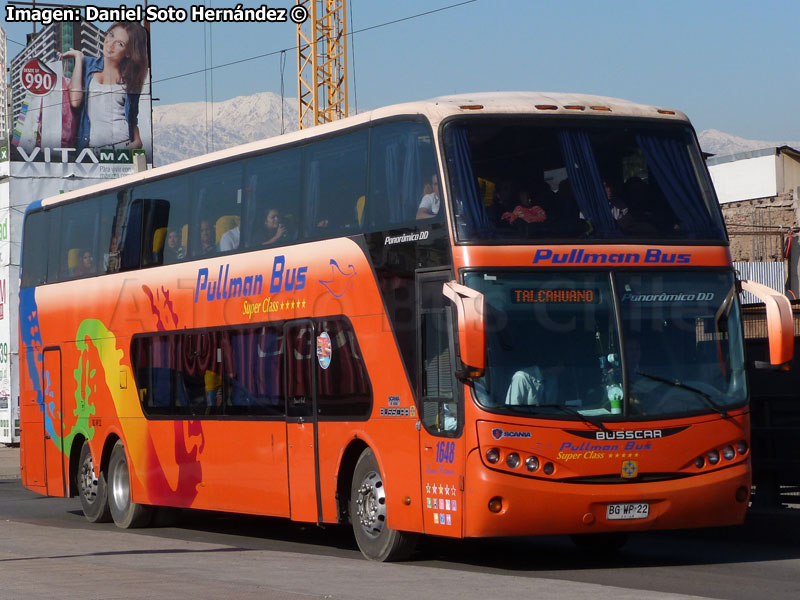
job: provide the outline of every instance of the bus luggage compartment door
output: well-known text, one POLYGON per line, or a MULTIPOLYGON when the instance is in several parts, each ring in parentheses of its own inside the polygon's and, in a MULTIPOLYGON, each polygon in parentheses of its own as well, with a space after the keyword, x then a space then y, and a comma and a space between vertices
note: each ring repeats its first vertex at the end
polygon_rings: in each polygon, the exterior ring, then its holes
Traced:
POLYGON ((316 394, 315 372, 312 361, 316 359, 315 327, 311 320, 287 322, 284 332, 284 338, 286 345, 286 384, 287 404, 286 408, 290 514, 292 520, 310 522, 321 522, 319 494, 316 394))

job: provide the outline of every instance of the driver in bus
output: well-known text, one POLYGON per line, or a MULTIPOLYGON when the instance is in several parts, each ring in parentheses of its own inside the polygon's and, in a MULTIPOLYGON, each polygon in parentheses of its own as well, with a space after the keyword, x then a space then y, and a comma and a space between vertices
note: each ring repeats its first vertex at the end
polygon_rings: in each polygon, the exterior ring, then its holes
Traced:
POLYGON ((534 406, 556 404, 558 395, 558 374, 564 370, 564 365, 559 365, 543 369, 534 365, 516 371, 512 376, 505 400, 506 405, 530 405, 534 406))

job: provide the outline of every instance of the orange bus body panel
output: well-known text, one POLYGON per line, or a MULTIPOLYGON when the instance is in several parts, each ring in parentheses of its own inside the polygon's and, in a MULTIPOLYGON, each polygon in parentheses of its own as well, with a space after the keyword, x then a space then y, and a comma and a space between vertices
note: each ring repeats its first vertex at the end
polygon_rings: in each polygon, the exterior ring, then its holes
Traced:
MULTIPOLYGON (((371 269, 361 247, 348 239, 338 239, 292 247, 223 257, 36 288, 34 306, 22 305, 21 313, 39 333, 42 347, 60 347, 63 365, 64 455, 69 456, 76 439, 88 439, 95 457, 100 457, 110 435, 123 439, 130 461, 132 498, 134 502, 283 516, 316 521, 316 507, 297 512, 305 502, 313 505, 313 453, 286 463, 289 446, 286 420, 186 419, 145 418, 138 395, 129 353, 133 334, 343 315, 352 323, 372 383, 373 405, 370 423, 319 422, 319 460, 323 521, 337 521, 336 493, 340 456, 361 430, 368 430, 390 486, 402 487, 402 495, 389 494, 388 516, 391 527, 421 531, 422 515, 418 502, 402 503, 402 497, 420 498, 419 452, 418 443, 397 445, 396 440, 418 439, 415 410, 407 416, 379 416, 389 396, 400 398, 401 406, 412 407, 415 403, 406 378, 395 375, 404 371, 371 269), (213 279, 221 290, 233 276, 261 275, 261 294, 242 298, 218 298, 208 290, 213 279), (307 268, 303 290, 287 290, 273 270, 276 256, 284 256, 286 269, 307 268), (291 494, 294 505, 290 508, 290 488, 302 479, 304 483, 291 494), (273 274, 278 291, 269 291, 273 274)), ((42 439, 44 431, 57 426, 43 414, 36 395, 42 390, 31 382, 31 363, 25 353, 41 355, 39 344, 21 344, 23 387, 22 397, 24 432, 31 439, 42 439)), ((29 488, 46 491, 43 446, 26 443, 23 455, 25 482, 29 488)), ((47 440, 48 448, 61 441, 47 440)))

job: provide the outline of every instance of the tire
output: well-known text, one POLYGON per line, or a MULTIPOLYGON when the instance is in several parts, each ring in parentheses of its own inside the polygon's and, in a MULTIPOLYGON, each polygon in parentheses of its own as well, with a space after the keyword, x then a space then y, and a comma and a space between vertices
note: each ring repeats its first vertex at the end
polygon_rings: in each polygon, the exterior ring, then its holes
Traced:
POLYGON ((357 544, 363 555, 368 559, 381 562, 405 560, 413 552, 418 538, 417 534, 389 529, 386 525, 386 499, 382 476, 373 452, 367 448, 361 455, 355 466, 351 488, 349 514, 357 544))
POLYGON ((570 536, 572 541, 579 549, 590 551, 603 551, 612 553, 621 549, 627 542, 630 534, 622 532, 609 532, 607 533, 583 534, 574 534, 570 536))
POLYGON ((91 523, 111 522, 111 515, 108 502, 106 476, 105 472, 101 471, 99 477, 95 477, 92 454, 88 441, 84 441, 81 449, 77 477, 78 493, 85 518, 91 523))
POLYGON ((117 526, 124 529, 148 526, 151 519, 153 511, 151 506, 131 502, 129 469, 124 446, 121 441, 117 441, 112 451, 108 467, 108 503, 112 519, 117 526))

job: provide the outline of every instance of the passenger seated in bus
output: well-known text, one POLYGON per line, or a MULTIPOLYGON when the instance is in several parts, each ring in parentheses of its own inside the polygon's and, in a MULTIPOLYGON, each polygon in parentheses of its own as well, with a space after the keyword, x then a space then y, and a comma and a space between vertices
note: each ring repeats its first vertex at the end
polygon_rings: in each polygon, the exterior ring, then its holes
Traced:
POLYGON ((538 223, 542 223, 547 220, 548 216, 546 210, 542 207, 543 202, 533 198, 527 190, 521 190, 518 194, 518 202, 512 210, 506 212, 501 215, 501 221, 505 221, 513 225, 519 220, 519 225, 538 223))
POLYGON ((264 232, 262 245, 267 246, 278 243, 286 237, 287 230, 285 226, 281 221, 279 210, 273 208, 267 211, 264 222, 264 232))
POLYGON ((76 267, 73 269, 71 274, 75 277, 85 276, 95 274, 95 269, 94 260, 91 250, 85 249, 79 253, 79 261, 76 267))
POLYGON ((222 406, 223 390, 222 385, 223 381, 222 377, 218 374, 210 370, 206 370, 204 374, 205 396, 207 407, 222 406))
POLYGON ((185 250, 181 244, 181 234, 179 230, 173 229, 168 232, 164 252, 164 264, 176 262, 183 259, 185 255, 185 250))
POLYGON ((112 234, 109 246, 109 250, 106 254, 104 252, 103 263, 104 272, 109 273, 114 273, 119 271, 120 265, 120 255, 118 247, 117 236, 116 234, 112 234))
POLYGON ((220 239, 219 248, 221 252, 225 252, 238 249, 240 238, 240 228, 238 222, 234 227, 225 232, 220 239))
POLYGON ((424 195, 421 200, 417 211, 416 218, 419 219, 428 219, 437 216, 440 209, 440 191, 438 175, 434 174, 431 179, 431 193, 424 195))
POLYGON ((509 223, 502 219, 503 214, 512 211, 518 202, 519 194, 518 188, 515 182, 509 179, 503 179, 498 182, 496 186, 492 204, 488 209, 489 217, 492 223, 501 227, 508 227, 509 223))
POLYGON ((214 243, 214 237, 213 230, 209 221, 203 219, 200 223, 200 237, 197 255, 200 256, 206 256, 213 255, 217 249, 214 243))
POLYGON ((627 222, 630 220, 628 204, 625 202, 617 191, 614 185, 607 180, 603 180, 603 185, 611 213, 620 228, 624 229, 627 222))

